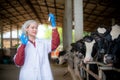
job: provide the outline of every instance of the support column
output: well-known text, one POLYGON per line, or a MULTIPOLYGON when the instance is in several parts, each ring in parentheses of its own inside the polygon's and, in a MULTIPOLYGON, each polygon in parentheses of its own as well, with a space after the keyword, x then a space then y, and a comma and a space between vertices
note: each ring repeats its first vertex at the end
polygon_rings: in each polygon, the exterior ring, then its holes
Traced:
POLYGON ((0 32, 1 36, 1 42, 0 45, 1 43, 1 48, 3 48, 3 26, 0 26, 1 28, 1 34, 0 32))
POLYGON ((17 24, 17 44, 19 44, 19 26, 17 24))
POLYGON ((68 50, 70 49, 70 45, 72 42, 72 0, 65 0, 65 9, 64 14, 64 18, 63 22, 64 20, 63 25, 63 49, 68 50))
POLYGON ((10 49, 12 46, 12 25, 10 23, 10 49))
POLYGON ((73 0, 74 2, 74 19, 75 27, 74 25, 75 33, 75 41, 80 40, 78 39, 82 39, 83 35, 83 0, 73 0))
POLYGON ((0 40, 1 38, 0 44, 1 44, 0 48, 3 48, 3 26, 1 20, 0 22, 0 26, 1 28, 0 33, 1 31, 0 36, 0 40))

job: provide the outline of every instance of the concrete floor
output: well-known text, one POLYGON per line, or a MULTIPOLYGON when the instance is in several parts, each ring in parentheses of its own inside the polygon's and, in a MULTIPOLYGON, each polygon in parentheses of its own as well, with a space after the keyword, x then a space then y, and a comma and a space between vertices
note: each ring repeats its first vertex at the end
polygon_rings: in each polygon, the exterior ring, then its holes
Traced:
POLYGON ((0 80, 18 80, 19 72, 19 67, 18 69, 15 65, 1 64, 0 65, 0 80))
MULTIPOLYGON (((0 64, 0 80, 18 80, 19 74, 19 68, 12 64, 0 64)), ((51 64, 52 72, 53 72, 54 80, 72 80, 72 79, 69 73, 64 76, 65 71, 66 73, 67 67, 66 66, 62 66, 54 64, 51 64)))

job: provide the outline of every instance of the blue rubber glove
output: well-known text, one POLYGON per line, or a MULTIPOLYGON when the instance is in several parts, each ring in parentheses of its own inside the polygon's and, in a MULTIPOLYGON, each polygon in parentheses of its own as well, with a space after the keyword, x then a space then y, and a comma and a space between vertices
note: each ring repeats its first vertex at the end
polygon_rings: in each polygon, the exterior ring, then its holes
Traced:
POLYGON ((49 20, 51 23, 52 27, 56 27, 55 17, 54 14, 50 13, 49 16, 49 20))
POLYGON ((28 37, 23 33, 22 34, 19 38, 22 43, 22 44, 26 45, 28 41, 28 37))

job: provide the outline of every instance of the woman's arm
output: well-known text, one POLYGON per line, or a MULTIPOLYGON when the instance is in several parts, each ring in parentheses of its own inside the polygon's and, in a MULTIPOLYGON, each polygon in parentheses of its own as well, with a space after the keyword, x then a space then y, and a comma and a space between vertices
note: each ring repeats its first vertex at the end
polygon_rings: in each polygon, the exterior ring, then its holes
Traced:
POLYGON ((60 43, 60 39, 58 31, 56 27, 54 28, 52 28, 52 50, 54 50, 58 47, 60 43))
POLYGON ((49 16, 49 21, 51 22, 52 28, 52 50, 55 50, 58 46, 60 43, 60 39, 58 31, 56 27, 56 23, 54 14, 50 13, 49 16))
POLYGON ((16 65, 21 66, 24 64, 24 58, 25 54, 24 56, 25 50, 24 52, 25 48, 25 47, 28 41, 28 38, 23 32, 19 38, 22 44, 18 47, 16 55, 14 57, 14 61, 16 65))
POLYGON ((22 44, 22 46, 21 44, 17 51, 16 55, 14 57, 14 61, 16 65, 21 66, 24 64, 24 59, 25 53, 24 55, 25 51, 25 45, 22 44))

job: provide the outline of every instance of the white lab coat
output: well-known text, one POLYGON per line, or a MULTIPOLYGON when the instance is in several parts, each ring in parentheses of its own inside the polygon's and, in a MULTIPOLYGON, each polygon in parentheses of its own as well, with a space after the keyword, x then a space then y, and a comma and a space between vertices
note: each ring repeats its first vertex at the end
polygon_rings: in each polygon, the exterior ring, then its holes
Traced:
POLYGON ((30 42, 28 40, 28 42, 25 48, 25 56, 24 65, 21 67, 20 72, 19 80, 53 80, 53 78, 49 62, 48 58, 48 54, 51 50, 51 41, 46 40, 42 39, 37 39, 35 40, 36 46, 35 48, 34 45, 30 42))

